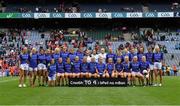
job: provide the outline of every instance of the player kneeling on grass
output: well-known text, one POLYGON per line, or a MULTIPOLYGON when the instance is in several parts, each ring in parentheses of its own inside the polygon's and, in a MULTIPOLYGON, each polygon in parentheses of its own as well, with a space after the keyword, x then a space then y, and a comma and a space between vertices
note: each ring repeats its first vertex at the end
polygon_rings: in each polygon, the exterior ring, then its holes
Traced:
POLYGON ((96 60, 94 56, 93 58, 92 56, 91 61, 89 64, 89 73, 90 71, 89 75, 90 73, 89 77, 98 78, 97 67, 97 63, 95 62, 96 60))
POLYGON ((159 47, 155 47, 154 60, 154 68, 155 78, 155 82, 154 86, 157 86, 157 79, 159 74, 160 80, 159 86, 162 86, 162 72, 163 74, 162 69, 162 65, 163 57, 163 53, 160 52, 160 48, 159 47))
POLYGON ((115 65, 115 76, 116 78, 119 77, 123 78, 123 66, 121 62, 121 58, 117 58, 117 63, 115 65))
POLYGON ((29 60, 28 62, 29 58, 29 54, 27 53, 27 49, 26 46, 23 50, 21 55, 20 56, 20 62, 19 60, 20 68, 20 74, 19 83, 19 87, 26 87, 25 81, 26 83, 26 78, 27 72, 29 68, 29 64, 28 66, 29 60))
POLYGON ((72 64, 70 58, 68 57, 66 62, 64 66, 65 72, 64 76, 65 74, 65 85, 68 84, 69 80, 69 78, 72 78, 72 64))
POLYGON ((99 61, 97 65, 97 69, 98 77, 105 77, 105 73, 106 67, 105 63, 103 63, 103 58, 101 57, 99 57, 99 61))
POLYGON ((115 78, 115 73, 113 60, 114 59, 110 58, 109 57, 108 62, 106 66, 105 77, 106 78, 112 77, 115 78))
POLYGON ((135 86, 136 86, 136 77, 140 79, 141 81, 143 78, 143 76, 140 72, 140 63, 138 61, 138 57, 136 56, 134 56, 132 61, 130 65, 132 73, 132 85, 135 86))
POLYGON ((56 78, 57 76, 56 82, 57 80, 57 85, 60 86, 63 84, 63 86, 65 81, 64 80, 64 71, 65 73, 64 68, 64 64, 62 59, 61 56, 58 60, 57 65, 57 71, 56 78))
POLYGON ((29 73, 30 79, 29 77, 30 81, 30 84, 33 88, 35 85, 35 81, 37 74, 37 57, 38 55, 36 53, 36 48, 33 48, 31 52, 29 62, 30 62, 29 67, 29 73), (34 78, 32 78, 32 77, 33 77, 34 78), (33 82, 32 80, 33 79, 33 82))
POLYGON ((130 65, 129 58, 130 57, 126 56, 123 58, 125 59, 123 63, 122 62, 123 68, 123 76, 124 78, 128 78, 128 83, 130 86, 131 78, 131 74, 130 65))
POLYGON ((80 77, 81 67, 81 63, 78 56, 77 57, 76 55, 75 60, 73 63, 73 78, 79 78, 80 77))
POLYGON ((55 61, 56 60, 52 59, 50 65, 48 67, 48 72, 49 70, 48 77, 48 86, 55 86, 56 75, 57 65, 56 66, 55 61))
POLYGON ((150 69, 150 65, 148 61, 146 61, 146 57, 144 56, 142 56, 142 60, 140 64, 140 69, 142 74, 143 74, 145 80, 146 78, 146 82, 145 84, 143 79, 142 81, 144 84, 145 85, 149 85, 149 77, 150 69))
POLYGON ((89 78, 88 66, 89 66, 88 62, 87 61, 87 57, 84 57, 82 62, 81 65, 81 75, 80 73, 81 78, 85 78, 83 77, 89 78))

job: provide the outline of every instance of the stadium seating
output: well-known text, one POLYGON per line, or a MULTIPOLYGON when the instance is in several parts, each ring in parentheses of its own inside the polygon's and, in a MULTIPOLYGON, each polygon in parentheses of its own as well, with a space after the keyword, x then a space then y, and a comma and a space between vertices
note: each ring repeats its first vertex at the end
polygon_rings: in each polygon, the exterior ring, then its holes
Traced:
POLYGON ((114 37, 119 37, 117 36, 122 35, 122 32, 120 31, 113 31, 103 30, 99 30, 101 31, 96 32, 98 31, 87 31, 86 33, 88 37, 92 37, 95 41, 96 40, 104 39, 106 35, 110 34, 111 35, 114 37))
POLYGON ((180 50, 176 50, 175 47, 175 45, 180 41, 157 41, 158 44, 165 45, 167 49, 168 53, 180 53, 180 50))
MULTIPOLYGON (((141 4, 87 4, 89 5, 85 4, 81 4, 80 6, 81 12, 97 12, 100 8, 107 12, 120 12, 118 11, 125 12, 133 12, 131 11, 137 12, 141 12, 143 11, 142 6, 141 4)), ((45 6, 40 6, 42 5, 37 6, 27 5, 22 5, 24 6, 20 5, 11 4, 7 6, 6 12, 16 12, 19 10, 17 9, 23 8, 32 12, 33 12, 37 11, 34 9, 37 7, 41 7, 43 12, 44 9, 47 9, 49 13, 50 12, 55 12, 54 8, 58 8, 59 6, 56 4, 45 6)), ((151 9, 148 10, 152 12, 156 11, 160 12, 171 11, 179 11, 180 9, 173 10, 171 9, 171 5, 169 4, 150 4, 147 6, 151 9)), ((71 7, 71 5, 69 4, 67 4, 66 7, 71 7)))

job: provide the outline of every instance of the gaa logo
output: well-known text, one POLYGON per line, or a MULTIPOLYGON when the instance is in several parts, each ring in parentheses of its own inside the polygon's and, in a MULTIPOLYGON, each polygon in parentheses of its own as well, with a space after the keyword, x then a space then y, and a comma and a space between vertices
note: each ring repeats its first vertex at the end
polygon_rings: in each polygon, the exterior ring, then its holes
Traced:
POLYGON ((93 18, 93 15, 90 13, 84 13, 83 16, 85 18, 93 18))
POLYGON ((161 16, 166 17, 172 16, 168 13, 161 13, 161 16))
POLYGON ((106 18, 108 18, 108 15, 105 13, 99 13, 99 17, 106 18))
POLYGON ((75 14, 68 14, 68 17, 73 18, 77 18, 77 15, 75 14))
POLYGON ((34 18, 38 18, 36 19, 41 18, 49 18, 50 17, 50 13, 34 13, 34 18))
POLYGON ((65 13, 65 18, 80 18, 80 13, 65 13))
POLYGON ((40 18, 46 18, 46 14, 38 14, 37 17, 40 18))
POLYGON ((174 13, 172 12, 159 12, 158 15, 158 17, 173 17, 174 15, 174 13))
POLYGON ((155 14, 153 13, 145 13, 145 17, 155 17, 155 14))
POLYGON ((22 18, 32 18, 32 15, 29 13, 22 13, 22 18))
POLYGON ((119 18, 117 17, 123 17, 125 16, 121 13, 115 13, 114 16, 115 17, 119 18))
POLYGON ((62 18, 62 14, 58 13, 54 13, 51 15, 55 18, 62 18))
POLYGON ((130 13, 130 17, 139 17, 139 14, 137 13, 130 13))

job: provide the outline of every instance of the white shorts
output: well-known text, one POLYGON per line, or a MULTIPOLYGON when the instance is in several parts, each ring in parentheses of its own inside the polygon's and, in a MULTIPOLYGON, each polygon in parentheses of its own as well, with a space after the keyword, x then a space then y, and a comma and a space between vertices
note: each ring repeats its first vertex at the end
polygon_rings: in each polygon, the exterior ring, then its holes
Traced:
POLYGON ((162 63, 160 62, 154 62, 154 69, 162 69, 162 63))
POLYGON ((35 68, 29 67, 29 71, 37 71, 37 67, 35 68))
POLYGON ((139 72, 133 72, 132 70, 132 75, 136 75, 140 76, 143 75, 139 72))
POLYGON ((56 79, 56 74, 52 76, 53 77, 48 76, 48 81, 55 81, 56 79))
POLYGON ((45 64, 40 63, 39 65, 38 63, 38 70, 46 70, 47 69, 45 64))
POLYGON ((154 69, 154 65, 152 64, 149 65, 150 70, 153 70, 154 69))
POLYGON ((64 75, 64 73, 57 73, 58 74, 56 74, 58 78, 60 75, 64 75))
POLYGON ((30 66, 26 63, 20 65, 20 69, 27 71, 28 71, 29 67, 30 66))

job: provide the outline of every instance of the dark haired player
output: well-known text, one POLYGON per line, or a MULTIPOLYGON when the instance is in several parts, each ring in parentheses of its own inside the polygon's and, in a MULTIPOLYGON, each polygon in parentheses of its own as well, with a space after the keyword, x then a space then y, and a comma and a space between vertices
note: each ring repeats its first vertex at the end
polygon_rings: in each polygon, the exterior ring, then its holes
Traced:
POLYGON ((150 63, 149 68, 150 66, 150 78, 149 76, 150 80, 149 78, 149 84, 152 85, 153 85, 154 77, 153 79, 154 73, 154 67, 153 63, 154 59, 152 58, 154 58, 154 54, 151 47, 148 47, 148 52, 146 54, 146 60, 150 63))
POLYGON ((131 47, 130 53, 129 56, 129 60, 132 61, 134 56, 137 56, 137 52, 136 54, 135 51, 134 47, 131 47))
POLYGON ((83 48, 81 46, 76 53, 76 56, 78 56, 80 61, 81 62, 82 62, 84 55, 83 48))

